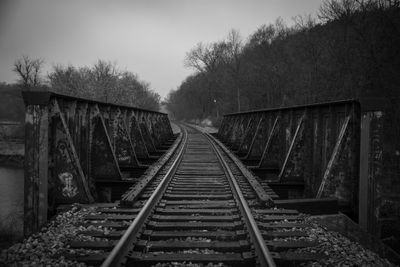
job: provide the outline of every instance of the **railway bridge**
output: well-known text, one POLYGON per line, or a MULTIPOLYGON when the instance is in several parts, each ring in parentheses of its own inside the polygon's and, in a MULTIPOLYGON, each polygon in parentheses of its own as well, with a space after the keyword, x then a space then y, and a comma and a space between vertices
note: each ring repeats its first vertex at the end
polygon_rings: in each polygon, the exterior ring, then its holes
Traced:
MULTIPOLYGON (((399 236, 400 197, 398 101, 389 99, 361 99, 225 114, 218 132, 208 132, 200 127, 176 122, 173 131, 167 114, 130 107, 116 105, 45 92, 25 92, 23 96, 26 106, 25 139, 24 230, 29 242, 39 237, 39 244, 45 237, 50 246, 43 263, 56 264, 60 255, 67 265, 75 266, 79 264, 111 266, 271 266, 359 264, 390 265, 389 261, 399 264, 400 258, 395 251, 399 236), (56 238, 47 234, 48 229, 62 237, 56 238), (60 214, 61 207, 68 207, 69 211, 60 214)), ((20 256, 21 262, 26 261, 28 256, 20 256)))

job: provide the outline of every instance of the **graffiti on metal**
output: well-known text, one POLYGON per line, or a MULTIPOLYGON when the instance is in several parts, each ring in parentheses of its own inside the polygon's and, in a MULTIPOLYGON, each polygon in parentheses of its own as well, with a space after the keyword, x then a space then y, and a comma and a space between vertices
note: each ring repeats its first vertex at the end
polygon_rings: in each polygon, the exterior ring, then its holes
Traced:
POLYGON ((78 194, 78 190, 77 183, 76 183, 72 174, 68 172, 64 172, 59 174, 58 177, 60 180, 62 184, 62 194, 63 196, 68 198, 72 198, 78 194))
POLYGON ((257 173, 265 173, 262 178, 277 182, 304 184, 303 197, 336 196, 341 201, 355 205, 354 194, 355 186, 351 177, 357 174, 356 167, 358 156, 353 140, 357 139, 357 134, 353 129, 359 125, 359 121, 356 117, 359 108, 355 102, 351 101, 345 102, 331 103, 300 107, 275 109, 241 113, 229 114, 225 116, 218 137, 234 151, 250 164, 257 173))
POLYGON ((112 149, 111 144, 106 131, 104 124, 98 115, 94 120, 93 124, 92 141, 91 157, 92 175, 94 180, 100 179, 104 180, 121 178, 121 175, 118 166, 115 161, 115 156, 112 149))
POLYGON ((44 221, 49 208, 62 203, 85 202, 94 202, 96 198, 96 188, 98 183, 111 180, 120 182, 122 178, 120 164, 133 168, 138 167, 137 153, 145 160, 150 157, 149 152, 156 152, 155 142, 159 144, 172 136, 172 131, 167 115, 163 113, 124 106, 120 106, 46 92, 32 91, 23 93, 26 110, 25 136, 31 142, 26 142, 25 193, 26 234, 33 233, 44 221), (48 206, 47 199, 51 200, 48 206))

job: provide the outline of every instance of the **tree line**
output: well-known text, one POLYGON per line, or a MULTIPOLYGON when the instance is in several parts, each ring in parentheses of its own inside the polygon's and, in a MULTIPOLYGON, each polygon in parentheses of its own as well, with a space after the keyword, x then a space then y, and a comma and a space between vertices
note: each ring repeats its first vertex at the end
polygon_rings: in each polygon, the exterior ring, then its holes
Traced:
POLYGON ((247 40, 243 40, 237 30, 231 30, 224 40, 212 43, 199 43, 187 53, 184 63, 186 67, 192 68, 195 72, 185 79, 177 89, 169 93, 167 104, 168 111, 177 119, 188 120, 199 120, 210 119, 217 125, 222 114, 256 109, 296 105, 353 98, 364 96, 398 96, 400 81, 400 24, 400 0, 325 0, 321 5, 316 18, 309 16, 295 16, 293 25, 289 27, 279 17, 274 24, 260 26, 247 40))
POLYGON ((115 64, 104 60, 99 60, 91 66, 87 67, 77 67, 70 65, 66 66, 60 65, 55 65, 47 76, 42 75, 42 71, 44 62, 43 59, 33 59, 27 56, 24 56, 14 62, 13 70, 17 73, 19 87, 23 90, 47 90, 62 94, 85 98, 110 103, 133 106, 158 111, 160 103, 160 96, 150 88, 150 83, 140 80, 137 74, 127 71, 120 71, 115 64))

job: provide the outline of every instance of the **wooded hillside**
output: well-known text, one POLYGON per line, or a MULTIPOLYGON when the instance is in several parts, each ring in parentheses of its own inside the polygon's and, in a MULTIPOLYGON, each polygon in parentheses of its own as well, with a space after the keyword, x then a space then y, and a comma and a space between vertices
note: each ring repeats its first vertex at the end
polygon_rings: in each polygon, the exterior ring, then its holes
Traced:
POLYGON ((400 1, 386 0, 328 0, 321 5, 317 18, 300 16, 294 19, 294 25, 288 28, 280 18, 274 24, 261 26, 244 42, 237 31, 232 30, 224 41, 208 44, 200 43, 186 54, 185 65, 196 71, 175 90, 169 94, 168 109, 175 118, 188 120, 209 118, 215 122, 225 113, 258 109, 355 98, 362 96, 399 96, 400 83, 400 1))

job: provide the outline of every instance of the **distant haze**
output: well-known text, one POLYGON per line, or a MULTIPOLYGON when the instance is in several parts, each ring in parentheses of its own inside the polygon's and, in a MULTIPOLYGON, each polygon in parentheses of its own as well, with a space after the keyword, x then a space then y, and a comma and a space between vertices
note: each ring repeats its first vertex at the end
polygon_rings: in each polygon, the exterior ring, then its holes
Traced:
POLYGON ((151 87, 164 98, 171 89, 176 89, 185 77, 193 71, 182 66, 185 54, 200 41, 205 43, 223 40, 231 29, 237 29, 245 39, 261 25, 272 23, 280 16, 290 25, 295 15, 316 14, 321 0, 174 0, 144 1, 122 0, 0 0, 0 82, 15 83, 17 76, 12 71, 13 62, 24 54, 34 58, 44 58, 46 65, 43 75, 50 71, 54 64, 81 66, 92 65, 99 59, 115 62, 120 69, 137 73, 141 79, 151 83, 151 87))

